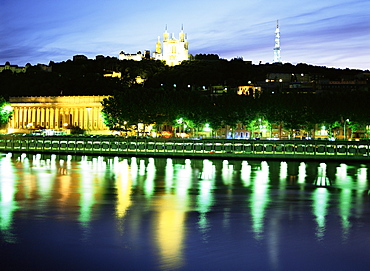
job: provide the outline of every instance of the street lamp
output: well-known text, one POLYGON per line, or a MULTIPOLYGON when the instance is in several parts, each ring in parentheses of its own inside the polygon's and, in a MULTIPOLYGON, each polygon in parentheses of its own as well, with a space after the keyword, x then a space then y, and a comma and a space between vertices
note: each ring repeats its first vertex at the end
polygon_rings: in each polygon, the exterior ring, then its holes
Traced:
POLYGON ((344 132, 343 130, 344 134, 344 140, 347 140, 346 129, 346 125, 348 121, 349 123, 349 119, 346 119, 344 122, 344 132))

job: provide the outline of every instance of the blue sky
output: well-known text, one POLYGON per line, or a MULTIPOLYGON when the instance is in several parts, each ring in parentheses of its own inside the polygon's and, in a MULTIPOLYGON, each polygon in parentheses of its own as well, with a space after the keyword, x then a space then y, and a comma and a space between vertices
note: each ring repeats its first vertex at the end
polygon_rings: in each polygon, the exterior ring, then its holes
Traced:
POLYGON ((133 53, 146 50, 154 51, 157 37, 162 35, 166 26, 177 38, 182 25, 188 36, 190 54, 207 53, 218 54, 221 58, 230 59, 240 56, 255 63, 271 63, 273 59, 274 35, 277 20, 279 20, 281 32, 281 53, 282 61, 294 64, 301 63, 339 68, 370 69, 370 0, 312 0, 308 1, 294 0, 231 0, 225 1, 215 0, 211 1, 199 0, 159 0, 155 1, 145 0, 128 1, 124 0, 65 0, 61 1, 45 0, 0 0, 0 65, 8 61, 12 64, 23 66, 27 63, 36 64, 40 63, 47 64, 51 61, 59 62, 71 59, 73 55, 80 54, 93 58, 97 55, 118 56, 119 52, 133 53))

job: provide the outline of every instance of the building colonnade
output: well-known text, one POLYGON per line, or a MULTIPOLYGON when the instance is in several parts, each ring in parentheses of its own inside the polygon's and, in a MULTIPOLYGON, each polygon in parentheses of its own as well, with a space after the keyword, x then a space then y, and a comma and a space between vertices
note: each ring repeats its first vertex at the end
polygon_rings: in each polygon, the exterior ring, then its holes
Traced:
POLYGON ((109 130, 104 124, 101 115, 102 106, 100 101, 109 96, 61 96, 59 97, 10 97, 10 103, 13 109, 13 116, 9 123, 8 128, 13 130, 13 131, 29 129, 47 129, 60 130, 69 129, 73 126, 78 127, 87 131, 93 131, 96 133, 105 133, 109 130))

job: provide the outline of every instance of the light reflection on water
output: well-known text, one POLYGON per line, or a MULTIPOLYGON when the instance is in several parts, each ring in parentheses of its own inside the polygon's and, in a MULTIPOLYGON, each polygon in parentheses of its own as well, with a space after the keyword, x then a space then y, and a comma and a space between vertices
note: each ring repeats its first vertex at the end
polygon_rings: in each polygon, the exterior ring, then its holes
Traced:
MULTIPOLYGON (((67 263, 70 256, 66 246, 70 242, 91 256, 77 263, 69 263, 72 267, 99 264, 109 260, 101 255, 102 250, 109 252, 110 263, 116 268, 129 265, 130 269, 189 270, 201 268, 222 270, 231 268, 242 269, 247 266, 252 270, 294 270, 304 263, 309 271, 315 265, 310 257, 318 257, 322 266, 327 265, 337 270, 346 270, 347 266, 336 256, 351 250, 350 266, 370 264, 363 255, 370 250, 366 228, 369 224, 368 166, 363 164, 268 161, 209 160, 157 158, 91 157, 87 156, 4 154, 0 158, 0 222, 1 252, 6 253, 11 248, 13 252, 23 251, 37 243, 47 243, 46 247, 66 247, 59 252, 67 263), (45 235, 41 232, 33 237, 26 228, 33 229, 41 223, 46 227, 57 222, 60 227, 53 227, 52 234, 45 235), (328 184, 317 180, 330 180, 328 184)), ((36 246, 33 263, 44 261, 36 246)), ((56 252, 51 249, 47 252, 56 257, 56 252)), ((8 260, 16 260, 11 257, 9 252, 8 260)))

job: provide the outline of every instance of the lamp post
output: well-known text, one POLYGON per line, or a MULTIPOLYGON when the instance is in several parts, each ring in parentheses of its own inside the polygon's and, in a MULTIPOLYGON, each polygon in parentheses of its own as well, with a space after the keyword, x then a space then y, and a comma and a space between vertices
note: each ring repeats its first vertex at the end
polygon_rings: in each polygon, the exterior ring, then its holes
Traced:
POLYGON ((347 140, 346 129, 346 125, 348 121, 349 123, 349 119, 346 119, 344 122, 344 132, 343 130, 344 134, 344 140, 347 140))

